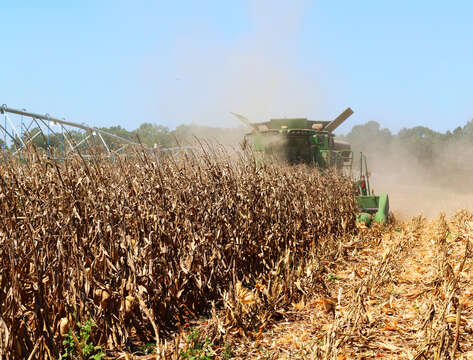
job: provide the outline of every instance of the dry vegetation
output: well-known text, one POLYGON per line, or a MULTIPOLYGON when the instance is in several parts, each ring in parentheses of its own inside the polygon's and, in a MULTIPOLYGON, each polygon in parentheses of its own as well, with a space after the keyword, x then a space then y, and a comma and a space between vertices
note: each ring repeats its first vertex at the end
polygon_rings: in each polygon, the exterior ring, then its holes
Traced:
POLYGON ((348 180, 329 173, 322 176, 311 168, 275 165, 259 166, 243 155, 236 160, 209 148, 200 155, 158 160, 140 152, 132 158, 86 161, 79 157, 60 163, 33 155, 21 162, 2 162, 0 196, 0 351, 4 358, 58 358, 63 351, 63 337, 72 329, 77 358, 88 358, 81 349, 77 323, 95 322, 89 342, 103 347, 110 356, 143 352, 143 344, 158 343, 157 351, 165 357, 182 355, 186 349, 178 349, 180 336, 171 341, 173 334, 182 334, 202 317, 210 318, 203 325, 202 332, 212 337, 214 356, 236 339, 250 339, 284 316, 294 303, 307 300, 311 293, 326 293, 325 278, 326 261, 334 261, 343 249, 343 238, 355 228, 352 186, 348 180))
POLYGON ((239 344, 235 352, 235 358, 244 359, 372 359, 376 358, 399 359, 473 359, 473 282, 470 241, 473 235, 473 214, 461 210, 448 222, 442 214, 436 221, 418 217, 406 222, 392 224, 384 229, 364 229, 348 243, 342 244, 347 254, 326 266, 332 276, 325 278, 329 295, 313 293, 310 301, 294 303, 292 312, 288 312, 287 321, 279 323, 261 335, 239 344))
POLYGON ((0 351, 4 359, 57 359, 64 351, 64 334, 75 334, 71 345, 77 359, 88 359, 81 347, 77 323, 95 322, 89 342, 103 347, 108 358, 137 359, 327 359, 339 360, 383 358, 392 359, 473 359, 473 282, 470 241, 473 234, 473 214, 463 211, 448 219, 428 220, 419 216, 405 222, 395 221, 385 227, 355 228, 351 182, 330 173, 322 175, 304 166, 288 167, 280 165, 258 166, 244 155, 236 160, 209 148, 206 153, 158 160, 143 153, 127 159, 83 161, 80 157, 61 163, 35 157, 21 163, 2 163, 0 250, 0 351))

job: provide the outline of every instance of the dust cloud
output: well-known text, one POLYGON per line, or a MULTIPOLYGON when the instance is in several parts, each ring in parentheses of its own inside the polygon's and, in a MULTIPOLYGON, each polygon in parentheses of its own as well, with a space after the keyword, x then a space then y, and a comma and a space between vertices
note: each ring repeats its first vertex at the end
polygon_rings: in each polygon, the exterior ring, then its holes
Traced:
MULTIPOLYGON (((305 59, 300 39, 304 17, 310 2, 301 1, 259 0, 246 2, 248 23, 230 38, 219 33, 221 29, 206 23, 191 23, 176 36, 168 53, 156 55, 151 71, 147 75, 151 107, 155 113, 156 121, 172 128, 182 124, 192 123, 203 126, 196 135, 200 138, 215 137, 219 142, 236 144, 236 139, 242 139, 245 127, 231 115, 231 111, 245 115, 252 122, 268 121, 271 117, 307 117, 313 119, 328 119, 340 110, 334 102, 345 102, 344 86, 333 81, 336 76, 327 76, 326 64, 318 63, 316 55, 305 59), (213 131, 207 127, 235 128, 235 132, 228 137, 213 131), (333 79, 328 86, 327 77, 333 79)), ((440 145, 430 163, 421 163, 398 142, 381 148, 367 150, 369 167, 372 172, 372 187, 378 192, 387 192, 390 197, 391 208, 397 216, 404 217, 420 214, 430 217, 437 216, 441 210, 450 213, 462 208, 473 208, 472 182, 473 146, 469 144, 440 145)), ((353 106, 356 112, 356 104, 347 103, 353 106)))
POLYGON ((372 186, 376 193, 385 192, 389 194, 391 210, 397 218, 403 219, 422 214, 428 218, 438 217, 441 212, 452 215, 457 211, 463 209, 473 210, 473 144, 463 141, 454 142, 437 146, 429 161, 420 162, 400 141, 396 141, 374 151, 372 149, 367 152, 369 169, 372 174, 370 181, 372 186))
POLYGON ((151 77, 159 86, 154 87, 152 102, 158 119, 164 119, 172 127, 184 123, 221 127, 237 127, 242 124, 229 113, 233 111, 244 115, 252 122, 268 121, 272 117, 297 117, 324 118, 326 114, 335 114, 331 100, 337 98, 344 92, 337 88, 336 81, 325 87, 319 76, 326 76, 322 64, 311 58, 305 58, 300 39, 305 13, 309 4, 304 1, 260 0, 246 2, 248 24, 244 30, 237 33, 231 40, 215 32, 210 25, 197 24, 186 29, 175 39, 171 53, 166 55, 168 64, 157 64, 151 77))

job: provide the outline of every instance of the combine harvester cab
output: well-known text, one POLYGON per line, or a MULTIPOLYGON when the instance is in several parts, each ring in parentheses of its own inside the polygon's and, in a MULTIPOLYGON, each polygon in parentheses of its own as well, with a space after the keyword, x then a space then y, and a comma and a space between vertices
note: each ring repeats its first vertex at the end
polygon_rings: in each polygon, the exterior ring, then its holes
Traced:
POLYGON ((358 181, 355 182, 358 195, 355 196, 355 200, 358 206, 359 213, 357 216, 357 222, 369 226, 373 220, 375 223, 384 224, 387 222, 389 213, 389 197, 385 192, 378 195, 374 195, 374 192, 370 187, 369 179, 370 175, 368 171, 366 157, 360 152, 360 175, 358 181))

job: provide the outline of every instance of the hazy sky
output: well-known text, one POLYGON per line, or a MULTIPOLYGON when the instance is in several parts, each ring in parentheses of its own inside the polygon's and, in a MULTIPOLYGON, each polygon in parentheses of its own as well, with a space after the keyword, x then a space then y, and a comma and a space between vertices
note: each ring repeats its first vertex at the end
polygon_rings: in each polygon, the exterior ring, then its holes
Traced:
POLYGON ((356 112, 341 130, 345 132, 355 124, 375 120, 395 132, 404 127, 423 125, 442 131, 462 125, 473 118, 473 20, 473 1, 279 1, 275 0, 207 1, 141 1, 137 0, 27 1, 1 0, 0 5, 0 52, 0 102, 16 108, 23 108, 97 126, 120 125, 132 130, 145 121, 174 127, 182 123, 194 122, 219 126, 238 126, 228 111, 243 113, 253 121, 266 120, 270 117, 306 116, 312 119, 330 119, 349 106, 356 112))

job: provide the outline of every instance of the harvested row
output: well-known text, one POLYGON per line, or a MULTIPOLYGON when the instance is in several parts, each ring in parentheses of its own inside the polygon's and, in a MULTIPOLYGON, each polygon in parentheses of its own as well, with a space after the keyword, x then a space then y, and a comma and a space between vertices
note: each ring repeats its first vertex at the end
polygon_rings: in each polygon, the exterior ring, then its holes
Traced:
MULTIPOLYGON (((212 303, 223 304, 223 296, 241 284, 250 289, 257 284, 256 279, 274 270, 285 259, 285 265, 295 264, 320 244, 329 249, 326 238, 334 238, 355 229, 355 207, 351 182, 332 173, 322 173, 304 166, 267 165, 263 167, 243 156, 237 161, 227 156, 202 155, 158 160, 138 153, 134 158, 86 162, 80 158, 57 163, 44 159, 0 165, 1 183, 0 194, 0 352, 8 358, 57 358, 62 350, 62 336, 77 323, 91 320, 95 323, 94 342, 108 349, 132 349, 135 345, 158 340, 192 318, 208 312, 212 303)), ((282 289, 294 287, 287 278, 282 289)))
POLYGON ((342 245, 348 250, 346 256, 340 257, 326 268, 332 276, 326 278, 327 293, 311 292, 312 297, 293 305, 288 321, 280 322, 268 329, 255 339, 237 342, 233 350, 234 359, 277 359, 283 358, 298 359, 335 359, 344 360, 360 358, 413 359, 473 359, 473 283, 471 242, 473 237, 473 213, 461 210, 448 220, 442 213, 438 219, 429 220, 419 216, 405 222, 395 221, 382 228, 363 229, 342 245))

